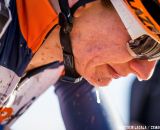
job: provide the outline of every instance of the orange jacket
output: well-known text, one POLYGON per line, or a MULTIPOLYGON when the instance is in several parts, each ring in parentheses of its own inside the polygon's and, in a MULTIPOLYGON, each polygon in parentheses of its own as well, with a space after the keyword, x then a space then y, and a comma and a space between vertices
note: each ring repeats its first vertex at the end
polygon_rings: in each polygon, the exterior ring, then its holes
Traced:
POLYGON ((58 18, 56 13, 52 7, 48 0, 16 0, 18 16, 20 27, 20 29, 26 41, 28 46, 32 51, 33 53, 36 52, 42 43, 45 37, 52 27, 58 22, 58 18))

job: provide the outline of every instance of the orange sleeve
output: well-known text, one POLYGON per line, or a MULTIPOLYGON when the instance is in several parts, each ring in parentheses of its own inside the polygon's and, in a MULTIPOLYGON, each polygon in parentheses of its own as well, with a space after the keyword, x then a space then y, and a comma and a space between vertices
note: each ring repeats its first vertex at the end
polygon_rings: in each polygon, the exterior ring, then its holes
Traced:
POLYGON ((38 48, 39 48, 43 41, 46 35, 54 25, 58 23, 58 18, 56 13, 53 9, 48 0, 16 0, 18 16, 20 27, 22 33, 26 41, 29 48, 32 49, 33 54, 38 48))

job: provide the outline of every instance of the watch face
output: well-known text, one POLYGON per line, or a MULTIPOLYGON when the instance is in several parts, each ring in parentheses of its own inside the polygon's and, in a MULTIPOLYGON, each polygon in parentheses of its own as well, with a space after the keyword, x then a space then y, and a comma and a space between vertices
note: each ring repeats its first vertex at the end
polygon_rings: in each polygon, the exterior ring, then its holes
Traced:
POLYGON ((4 3, 0 2, 0 38, 1 38, 7 28, 8 27, 11 20, 11 16, 9 8, 6 7, 4 3))

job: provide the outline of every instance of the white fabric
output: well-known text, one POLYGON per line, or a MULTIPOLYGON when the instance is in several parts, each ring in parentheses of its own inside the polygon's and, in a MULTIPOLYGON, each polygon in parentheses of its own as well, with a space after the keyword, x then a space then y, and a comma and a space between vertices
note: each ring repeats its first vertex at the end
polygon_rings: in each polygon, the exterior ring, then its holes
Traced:
POLYGON ((36 99, 45 91, 58 80, 60 76, 63 69, 63 66, 58 67, 60 68, 54 69, 47 69, 40 73, 35 75, 32 77, 28 79, 27 79, 18 86, 18 90, 17 88, 12 94, 10 98, 10 100, 7 105, 7 107, 12 107, 14 111, 14 115, 20 110, 21 110, 20 115, 18 115, 7 125, 10 126, 19 118, 21 114, 25 112, 28 108, 35 100, 33 100, 34 98, 36 99))
POLYGON ((16 73, 11 70, 8 69, 2 66, 0 66, 0 105, 2 105, 7 99, 16 87, 16 86, 20 79, 20 77, 18 77, 16 73))

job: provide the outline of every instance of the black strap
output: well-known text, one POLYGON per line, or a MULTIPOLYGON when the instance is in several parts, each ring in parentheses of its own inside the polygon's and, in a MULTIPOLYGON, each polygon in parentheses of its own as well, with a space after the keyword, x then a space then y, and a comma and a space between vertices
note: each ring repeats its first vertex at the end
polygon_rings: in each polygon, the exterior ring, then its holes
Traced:
POLYGON ((72 48, 70 36, 70 32, 72 31, 73 23, 73 15, 75 11, 79 6, 84 5, 84 4, 95 0, 80 0, 74 5, 72 9, 69 8, 69 5, 68 0, 59 0, 60 10, 61 8, 61 13, 59 15, 59 25, 61 26, 60 33, 60 41, 63 51, 63 57, 65 69, 65 74, 62 78, 63 81, 71 82, 75 83, 81 81, 82 78, 81 77, 77 72, 75 68, 75 64, 74 59, 72 48))
POLYGON ((63 55, 65 70, 65 76, 62 77, 62 80, 70 82, 79 82, 81 78, 81 77, 77 72, 75 68, 73 52, 72 51, 71 42, 69 33, 65 33, 63 30, 63 28, 61 28, 60 31, 60 39, 61 45, 63 49, 63 55))
POLYGON ((97 1, 95 0, 80 0, 78 1, 77 2, 77 3, 73 5, 73 7, 71 9, 72 16, 74 14, 77 9, 81 6, 83 6, 88 3, 90 2, 97 1))
POLYGON ((59 25, 61 26, 60 33, 60 41, 63 51, 63 57, 65 69, 65 74, 66 75, 62 76, 62 80, 65 81, 70 82, 74 82, 74 83, 79 81, 80 76, 81 77, 76 71, 75 67, 73 54, 72 49, 70 37, 70 33, 72 29, 73 25, 73 20, 72 22, 73 16, 71 14, 68 2, 67 0, 59 0, 59 1, 61 12, 59 15, 59 25))

